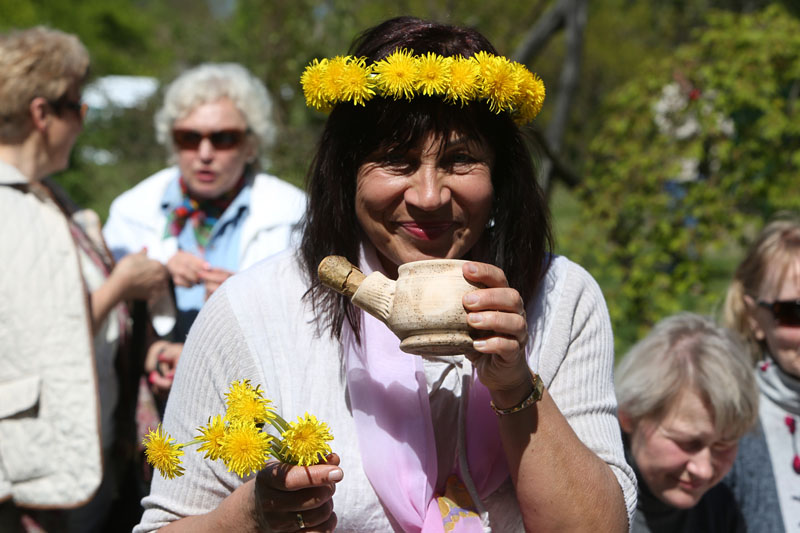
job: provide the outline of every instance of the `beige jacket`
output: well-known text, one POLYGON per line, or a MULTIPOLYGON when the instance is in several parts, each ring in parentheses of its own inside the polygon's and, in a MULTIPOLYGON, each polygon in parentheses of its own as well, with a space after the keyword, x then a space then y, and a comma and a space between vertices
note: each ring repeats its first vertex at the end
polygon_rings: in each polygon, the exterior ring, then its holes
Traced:
POLYGON ((51 199, 27 191, 26 178, 13 167, 0 162, 0 211, 4 216, 0 240, 1 273, 0 278, 0 501, 12 498, 16 505, 41 508, 71 508, 82 504, 92 497, 101 481, 102 471, 97 383, 87 295, 81 272, 78 253, 65 218, 51 199))

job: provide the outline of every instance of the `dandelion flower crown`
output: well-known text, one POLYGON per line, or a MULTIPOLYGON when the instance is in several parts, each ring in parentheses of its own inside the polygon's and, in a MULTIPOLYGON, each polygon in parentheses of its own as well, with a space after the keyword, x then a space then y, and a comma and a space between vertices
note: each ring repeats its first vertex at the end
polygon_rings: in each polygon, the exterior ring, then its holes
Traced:
POLYGON ((374 97, 411 100, 418 95, 442 97, 446 103, 464 105, 474 101, 485 101, 494 113, 508 112, 520 126, 534 119, 542 108, 546 90, 541 79, 521 64, 486 52, 480 52, 469 58, 458 56, 448 57, 429 52, 421 55, 414 55, 412 51, 400 48, 380 61, 367 65, 365 57, 337 56, 331 59, 312 60, 300 78, 307 105, 325 113, 339 103, 350 102, 355 105, 363 105, 374 97))

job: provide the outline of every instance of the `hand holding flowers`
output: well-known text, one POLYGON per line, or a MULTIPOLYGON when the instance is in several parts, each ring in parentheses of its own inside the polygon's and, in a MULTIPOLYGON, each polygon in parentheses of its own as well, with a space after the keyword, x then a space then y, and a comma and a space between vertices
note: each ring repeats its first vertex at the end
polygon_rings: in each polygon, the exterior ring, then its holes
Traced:
POLYGON ((196 451, 205 453, 205 458, 212 460, 222 460, 229 470, 242 477, 263 469, 272 456, 282 463, 309 466, 321 463, 332 450, 328 444, 333 438, 327 425, 308 413, 294 422, 288 422, 274 412, 270 399, 264 398, 259 386, 253 387, 248 380, 234 381, 226 395, 226 413, 209 418, 207 425, 198 428, 199 434, 194 440, 186 443, 178 443, 159 427, 147 434, 144 440, 146 458, 163 476, 170 479, 183 475, 184 470, 180 461, 186 446, 200 444, 196 451), (273 426, 281 437, 275 437, 262 429, 268 423, 273 426))
POLYGON ((328 444, 333 438, 327 425, 308 413, 289 423, 275 412, 269 399, 264 398, 259 386, 253 387, 248 380, 234 381, 226 394, 226 414, 211 417, 206 425, 198 428, 198 436, 190 442, 178 443, 159 427, 149 432, 144 441, 146 458, 165 478, 172 479, 184 474, 180 459, 186 446, 200 444, 196 451, 209 460, 222 460, 228 469, 243 477, 255 472, 255 477, 235 490, 232 502, 238 502, 238 510, 235 514, 240 522, 236 527, 273 531, 292 531, 310 528, 320 531, 333 531, 337 522, 332 500, 336 483, 343 478, 338 456, 332 453, 328 444), (269 423, 280 436, 273 436, 263 429, 269 423))

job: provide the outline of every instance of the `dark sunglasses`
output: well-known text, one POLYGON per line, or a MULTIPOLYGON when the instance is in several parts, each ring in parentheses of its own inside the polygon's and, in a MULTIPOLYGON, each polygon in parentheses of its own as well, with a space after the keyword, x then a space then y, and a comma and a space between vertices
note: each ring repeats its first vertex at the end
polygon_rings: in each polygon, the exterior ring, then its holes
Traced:
POLYGON ((172 131, 173 141, 176 147, 181 150, 197 150, 203 139, 208 139, 216 150, 226 150, 238 147, 243 141, 249 130, 228 129, 204 133, 196 130, 176 129, 172 131))
POLYGON ((60 99, 56 101, 49 102, 50 105, 59 116, 64 110, 74 111, 81 121, 85 118, 88 108, 87 104, 79 101, 72 101, 64 99, 60 99))
POLYGON ((786 301, 777 301, 771 302, 759 301, 758 305, 769 310, 778 324, 782 326, 800 326, 800 300, 790 300, 786 301))

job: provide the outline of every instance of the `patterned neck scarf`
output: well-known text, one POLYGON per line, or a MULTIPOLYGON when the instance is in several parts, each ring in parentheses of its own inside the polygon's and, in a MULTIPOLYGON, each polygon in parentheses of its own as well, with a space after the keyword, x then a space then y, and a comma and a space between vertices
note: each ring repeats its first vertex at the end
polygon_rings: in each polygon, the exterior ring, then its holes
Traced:
POLYGON ((211 199, 206 199, 193 197, 186 184, 184 178, 180 176, 179 183, 182 195, 182 202, 168 214, 164 237, 177 236, 181 233, 187 221, 191 221, 194 231, 194 235, 198 246, 201 250, 206 249, 214 226, 225 211, 245 185, 245 176, 243 175, 234 187, 219 197, 211 199))

